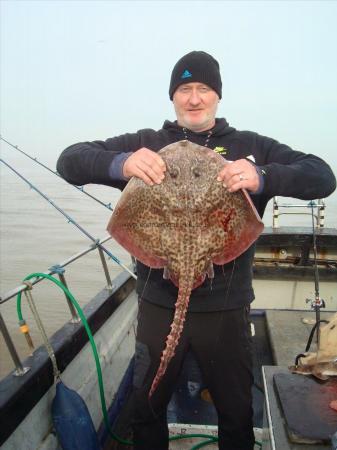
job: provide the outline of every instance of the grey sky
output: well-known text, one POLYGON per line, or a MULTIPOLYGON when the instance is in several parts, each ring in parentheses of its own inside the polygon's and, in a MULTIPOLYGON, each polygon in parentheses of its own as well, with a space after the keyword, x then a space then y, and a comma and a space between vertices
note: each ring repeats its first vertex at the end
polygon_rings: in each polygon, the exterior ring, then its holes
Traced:
POLYGON ((337 33, 337 3, 333 1, 267 1, 263 2, 251 1, 156 1, 26 1, 1 1, 1 100, 2 136, 44 161, 53 163, 63 148, 77 141, 100 139, 146 127, 159 128, 165 119, 174 119, 173 107, 168 97, 168 87, 171 70, 178 58, 192 50, 206 50, 219 60, 223 80, 223 96, 218 115, 225 116, 231 125, 239 129, 249 129, 275 138, 297 149, 323 156, 337 172, 337 60, 336 55, 337 33))

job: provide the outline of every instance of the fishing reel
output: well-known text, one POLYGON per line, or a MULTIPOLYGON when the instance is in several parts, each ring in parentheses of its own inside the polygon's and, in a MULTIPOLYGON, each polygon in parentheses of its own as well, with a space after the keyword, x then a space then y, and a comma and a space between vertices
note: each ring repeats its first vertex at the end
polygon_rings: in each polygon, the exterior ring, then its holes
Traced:
POLYGON ((321 298, 319 297, 314 299, 306 298, 305 301, 307 304, 310 303, 312 309, 321 308, 325 308, 326 306, 325 301, 321 298))

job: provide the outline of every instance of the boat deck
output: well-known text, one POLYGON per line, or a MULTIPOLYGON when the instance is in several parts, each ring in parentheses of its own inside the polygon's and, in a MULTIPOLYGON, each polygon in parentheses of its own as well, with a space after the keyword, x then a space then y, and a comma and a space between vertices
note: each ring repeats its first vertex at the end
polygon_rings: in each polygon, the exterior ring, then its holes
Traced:
MULTIPOLYGON (((217 436, 217 426, 211 426, 175 424, 169 424, 169 431, 171 438, 178 435, 197 434, 204 434, 208 436, 217 436)), ((170 441, 169 450, 190 450, 194 448, 199 444, 205 443, 205 447, 203 446, 202 448, 206 448, 210 450, 218 449, 218 443, 210 443, 206 445, 206 443, 209 439, 204 438, 200 437, 193 437, 189 438, 170 441)), ((260 450, 261 446, 257 444, 262 442, 262 430, 259 428, 254 428, 255 439, 257 443, 254 448, 254 450, 260 450)))
MULTIPOLYGON (((253 390, 254 404, 254 427, 256 427, 256 436, 258 441, 262 442, 264 396, 261 391, 263 384, 261 367, 266 366, 280 365, 285 369, 294 363, 295 356, 304 351, 315 317, 314 311, 282 311, 270 310, 265 312, 252 310, 252 321, 255 327, 254 346, 254 386, 253 390)), ((216 434, 217 417, 213 404, 207 400, 207 396, 203 395, 204 388, 200 374, 192 355, 188 355, 179 380, 178 384, 168 408, 168 420, 171 435, 183 433, 188 434, 193 433, 216 434)), ((205 438, 195 438, 172 441, 170 445, 170 450, 181 449, 190 449, 195 445, 201 442, 205 442, 205 438)), ((328 312, 322 312, 320 318, 325 319, 333 314, 328 312)), ((207 448, 217 448, 217 444, 208 444, 207 448)), ((118 448, 111 443, 105 449, 118 448)), ((315 351, 315 343, 313 342, 311 351, 315 351)))
MULTIPOLYGON (((255 329, 255 335, 253 339, 254 371, 254 386, 253 390, 254 410, 254 424, 257 440, 261 442, 261 429, 263 428, 264 402, 262 370, 262 366, 278 366, 285 370, 289 365, 293 364, 295 356, 304 351, 312 326, 315 316, 314 312, 310 311, 283 310, 252 310, 251 319, 255 329)), ((206 387, 203 383, 199 369, 192 357, 188 357, 168 409, 168 420, 171 433, 180 433, 183 429, 185 434, 195 432, 206 434, 216 434, 217 416, 213 405, 207 398, 206 387)), ((108 313, 114 323, 122 323, 122 319, 126 320, 126 310, 130 316, 130 323, 134 324, 137 302, 132 286, 128 281, 123 287, 123 291, 117 289, 112 293, 102 292, 86 307, 91 327, 96 330, 103 318, 106 322, 108 313), (125 298, 125 304, 120 307, 122 293, 125 298), (135 312, 131 314, 131 304, 135 306, 135 312), (108 294, 109 301, 105 301, 108 294)), ((74 346, 85 345, 85 337, 82 327, 67 323, 52 339, 57 353, 63 351, 63 344, 67 349, 67 357, 70 350, 75 351, 74 346), (72 338, 70 348, 66 347, 70 330, 72 337, 76 333, 76 339, 72 338)), ((130 402, 122 400, 124 405, 117 421, 112 420, 115 434, 122 437, 130 438, 130 402)), ((170 450, 181 449, 191 449, 196 443, 205 442, 205 438, 197 438, 193 444, 189 439, 179 440, 171 442, 170 450)), ((101 342, 106 343, 114 326, 109 323, 105 323, 100 333, 95 335, 98 346, 101 342)), ((104 450, 115 449, 128 450, 124 445, 120 445, 110 439, 100 441, 105 442, 104 450)), ((28 388, 30 380, 29 376, 24 379, 14 379, 22 388, 22 394, 26 395, 32 388, 28 388)), ((43 363, 41 371, 45 370, 49 362, 47 353, 42 348, 35 353, 36 358, 43 352, 43 363)), ((133 340, 134 332, 128 333, 126 342, 132 355, 134 345, 133 340)), ((43 417, 44 407, 48 408, 48 400, 45 395, 41 404, 41 417, 43 417)), ((105 379, 107 393, 111 388, 112 376, 108 375, 105 379)), ((34 377, 41 387, 41 380, 46 380, 45 376, 34 377)), ((321 318, 328 318, 334 313, 322 312, 321 318)), ((215 444, 207 445, 207 448, 217 448, 215 444)), ((97 388, 94 384, 90 391, 96 392, 97 388)), ((50 433, 50 440, 55 441, 55 436, 50 433)), ((269 450, 263 442, 263 450, 269 450)), ((91 354, 91 348, 84 350, 91 354)), ((67 383, 66 374, 62 374, 64 378, 67 383)), ((315 351, 314 342, 311 350, 315 351)), ((71 370, 77 370, 75 365, 71 370)), ((101 411, 96 412, 101 417, 101 411)), ((81 387, 81 380, 77 389, 81 387)), ((103 437, 103 431, 99 435, 103 437)), ((70 371, 69 376, 74 373, 70 371)), ((102 430, 106 428, 102 425, 102 430)))
MULTIPOLYGON (((317 416, 318 417, 333 416, 333 412, 329 411, 329 407, 324 403, 323 396, 319 402, 320 395, 317 391, 322 387, 322 383, 318 382, 312 377, 308 378, 302 375, 292 375, 291 379, 288 366, 293 365, 296 356, 304 351, 312 328, 315 321, 315 313, 311 311, 266 311, 267 326, 275 365, 271 367, 266 366, 262 368, 266 401, 263 436, 263 449, 270 450, 279 448, 283 450, 308 450, 313 449, 318 450, 331 449, 331 444, 317 441, 309 443, 308 438, 304 438, 305 434, 301 435, 294 433, 295 429, 308 430, 310 426, 313 435, 317 432, 312 430, 322 430, 317 420, 313 419, 309 426, 309 418, 317 416), (282 403, 287 404, 287 419, 282 408, 275 376, 279 377, 281 373, 286 378, 287 390, 293 393, 282 398, 282 403), (300 408, 303 404, 303 413, 296 417, 296 409, 300 408), (304 390, 310 380, 312 384, 312 390, 304 390), (291 430, 287 427, 288 420, 291 420, 291 430), (294 394, 297 398, 294 404, 294 394)), ((335 313, 322 311, 320 312, 321 319, 328 319, 335 313)), ((317 351, 315 339, 313 339, 310 351, 317 351)))
MULTIPOLYGON (((309 336, 311 330, 315 321, 315 313, 312 311, 301 311, 291 310, 287 311, 275 310, 268 310, 266 313, 266 320, 271 347, 273 356, 274 364, 287 367, 294 364, 294 360, 297 355, 304 352, 309 336)), ((320 311, 321 319, 327 319, 333 315, 333 312, 320 311)), ((313 338, 311 351, 316 351, 316 345, 315 340, 313 338)))
MULTIPOLYGON (((267 366, 272 363, 282 367, 285 373, 288 366, 294 364, 295 356, 304 351, 315 317, 314 311, 283 311, 269 310, 264 317, 252 310, 252 321, 255 327, 254 348, 254 376, 255 382, 253 390, 254 402, 254 420, 256 440, 262 443, 263 439, 262 433, 263 411, 263 395, 258 388, 263 385, 261 366, 267 366), (269 337, 270 345, 265 337, 264 326, 269 337)), ((187 380, 182 376, 179 387, 175 393, 169 406, 168 414, 171 421, 175 419, 179 424, 170 423, 170 435, 200 433, 211 435, 217 433, 217 427, 210 425, 216 423, 216 415, 212 404, 207 404, 197 395, 190 395, 194 388, 198 392, 199 385, 191 385, 189 390, 187 380), (195 424, 200 425, 184 425, 184 423, 195 424)), ((205 442, 204 438, 192 438, 171 442, 169 450, 189 450, 198 443, 205 442)), ((333 313, 321 312, 321 319, 327 319, 333 313)), ((210 449, 218 448, 217 443, 205 446, 210 449)), ((287 441, 286 430, 283 434, 283 446, 287 441)), ((328 446, 321 445, 314 447, 319 449, 329 448, 328 446)), ((289 449, 297 449, 297 446, 289 443, 289 449)), ((315 448, 311 445, 304 445, 305 449, 315 448)), ((264 443, 262 448, 268 448, 269 443, 264 443)), ((312 350, 317 348, 313 339, 312 350)), ((260 445, 256 445, 254 449, 260 449, 260 445)), ((188 371, 188 363, 184 370, 188 371)), ((286 450, 287 446, 281 449, 286 450)), ((280 409, 277 414, 281 414, 280 409)))

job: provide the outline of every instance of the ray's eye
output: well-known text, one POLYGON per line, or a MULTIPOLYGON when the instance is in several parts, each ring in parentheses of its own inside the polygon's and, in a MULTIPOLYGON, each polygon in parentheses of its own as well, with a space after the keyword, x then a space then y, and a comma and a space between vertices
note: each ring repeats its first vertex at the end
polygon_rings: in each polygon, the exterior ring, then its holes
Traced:
POLYGON ((192 170, 193 175, 197 178, 201 176, 201 171, 200 167, 194 167, 192 170))
POLYGON ((178 169, 177 168, 173 168, 169 170, 169 173, 171 177, 172 178, 174 179, 178 177, 179 173, 178 169))

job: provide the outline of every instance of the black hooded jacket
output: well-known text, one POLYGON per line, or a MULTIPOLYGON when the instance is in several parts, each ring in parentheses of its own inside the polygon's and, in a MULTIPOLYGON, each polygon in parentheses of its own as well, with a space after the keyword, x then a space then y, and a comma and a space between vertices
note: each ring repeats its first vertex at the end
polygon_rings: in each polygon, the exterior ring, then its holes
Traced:
MULTIPOLYGON (((225 119, 217 119, 207 146, 212 149, 219 146, 224 148, 224 157, 230 161, 250 157, 261 170, 264 181, 262 193, 250 196, 261 217, 269 200, 274 196, 284 196, 307 200, 326 197, 332 193, 336 187, 336 180, 329 166, 319 157, 292 150, 291 148, 272 139, 249 131, 239 131, 229 125, 225 119)), ((90 183, 102 184, 123 189, 128 182, 119 178, 112 179, 109 170, 116 156, 122 153, 134 152, 143 147, 157 151, 169 144, 185 139, 185 135, 181 127, 175 122, 165 121, 163 128, 157 131, 150 129, 142 129, 136 133, 126 134, 103 141, 85 142, 70 146, 61 154, 57 164, 57 169, 61 176, 71 183, 77 185, 84 185, 90 183)), ((250 303, 254 298, 252 286, 252 265, 254 254, 254 246, 251 247, 234 261, 223 266, 214 266, 215 276, 213 280, 207 278, 203 284, 192 292, 189 307, 189 311, 214 311, 224 309, 233 309, 250 303)), ((144 300, 167 307, 173 308, 177 297, 177 288, 169 281, 163 279, 163 270, 151 269, 139 262, 137 262, 137 291, 144 300)), ((210 130, 197 133, 187 130, 187 139, 200 145, 204 145, 210 130)))

